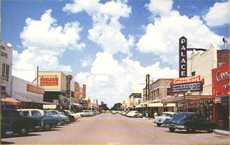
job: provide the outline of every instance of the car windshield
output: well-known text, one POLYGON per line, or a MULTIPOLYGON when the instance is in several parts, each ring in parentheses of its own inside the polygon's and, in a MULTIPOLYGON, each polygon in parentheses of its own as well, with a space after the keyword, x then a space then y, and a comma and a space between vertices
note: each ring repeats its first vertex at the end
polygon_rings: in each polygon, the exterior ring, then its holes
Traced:
POLYGON ((41 117, 43 115, 38 111, 32 111, 31 114, 32 116, 37 117, 41 117))
POLYGON ((177 122, 178 123, 184 121, 186 121, 184 120, 192 116, 194 114, 190 113, 179 113, 177 114, 176 114, 174 118, 173 117, 172 122, 177 122))
POLYGON ((163 113, 162 116, 167 116, 172 117, 173 115, 174 114, 167 113, 163 113))

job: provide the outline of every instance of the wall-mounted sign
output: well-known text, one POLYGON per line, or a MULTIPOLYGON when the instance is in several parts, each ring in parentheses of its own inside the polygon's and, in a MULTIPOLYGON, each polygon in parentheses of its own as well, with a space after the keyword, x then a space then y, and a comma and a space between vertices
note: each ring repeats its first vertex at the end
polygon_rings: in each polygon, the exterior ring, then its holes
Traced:
POLYGON ((230 72, 229 67, 230 69, 230 63, 226 63, 224 64, 219 67, 212 70, 212 90, 213 96, 225 96, 229 95, 230 91, 230 72))
POLYGON ((179 77, 187 77, 187 38, 183 36, 179 39, 179 77))
POLYGON ((58 76, 56 75, 41 75, 40 78, 40 86, 58 86, 58 76))
POLYGON ((27 89, 26 87, 27 92, 30 92, 38 94, 44 94, 44 90, 42 88, 29 84, 27 84, 27 89))
POLYGON ((197 91, 201 91, 203 87, 203 83, 202 82, 198 82, 198 83, 181 84, 176 84, 171 86, 171 90, 173 93, 180 92, 185 92, 192 91, 190 92, 197 91))
POLYGON ((198 91, 202 91, 204 82, 204 79, 200 76, 194 76, 190 77, 185 77, 176 79, 172 81, 170 85, 170 89, 168 89, 169 93, 179 93, 191 91, 191 92, 198 91))
POLYGON ((172 82, 172 84, 182 84, 187 83, 185 84, 192 83, 200 82, 204 81, 202 77, 199 75, 198 76, 194 76, 181 78, 174 79, 172 82))

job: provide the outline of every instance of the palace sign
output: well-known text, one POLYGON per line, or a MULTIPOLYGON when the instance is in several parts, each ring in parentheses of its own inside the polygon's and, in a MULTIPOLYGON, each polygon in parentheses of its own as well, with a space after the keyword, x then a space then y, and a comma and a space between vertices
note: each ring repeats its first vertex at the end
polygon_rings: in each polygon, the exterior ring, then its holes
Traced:
POLYGON ((187 77, 187 38, 183 36, 179 39, 179 77, 187 77))
POLYGON ((180 78, 173 80, 170 86, 172 87, 170 89, 171 93, 178 93, 192 91, 190 92, 198 91, 202 91, 204 82, 204 79, 201 78, 201 76, 196 76, 192 77, 188 77, 180 78))

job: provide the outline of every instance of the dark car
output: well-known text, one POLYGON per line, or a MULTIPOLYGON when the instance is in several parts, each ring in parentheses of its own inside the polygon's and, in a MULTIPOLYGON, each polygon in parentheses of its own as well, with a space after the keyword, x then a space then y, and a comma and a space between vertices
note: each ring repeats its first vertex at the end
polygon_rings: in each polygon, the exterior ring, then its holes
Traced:
POLYGON ((6 135, 17 133, 21 135, 26 135, 34 126, 34 120, 32 119, 21 116, 17 110, 11 109, 6 109, 8 110, 3 109, 2 111, 1 109, 1 132, 3 137, 8 136, 6 135))
POLYGON ((168 127, 170 132, 174 132, 176 130, 174 129, 183 130, 187 130, 188 132, 198 130, 204 130, 210 132, 212 132, 217 126, 216 124, 207 120, 201 116, 193 112, 178 112, 168 123, 168 127))

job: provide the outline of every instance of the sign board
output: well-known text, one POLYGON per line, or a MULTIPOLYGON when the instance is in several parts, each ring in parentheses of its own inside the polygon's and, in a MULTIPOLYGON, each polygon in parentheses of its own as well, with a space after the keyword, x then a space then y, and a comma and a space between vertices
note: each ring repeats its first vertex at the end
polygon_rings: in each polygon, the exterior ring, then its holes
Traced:
POLYGON ((179 39, 179 77, 187 77, 187 38, 183 36, 179 39))
POLYGON ((173 85, 171 90, 174 94, 176 92, 180 92, 195 91, 201 91, 203 86, 203 83, 201 82, 197 82, 199 83, 195 83, 181 84, 177 84, 173 85))
POLYGON ((30 92, 38 94, 44 94, 44 90, 42 88, 29 84, 28 83, 26 88, 27 92, 30 92))
POLYGON ((212 92, 213 96, 228 96, 230 92, 230 72, 229 67, 230 69, 230 63, 227 63, 223 64, 219 67, 212 70, 212 92))
POLYGON ((40 86, 58 86, 58 76, 56 75, 41 75, 40 78, 40 86))
POLYGON ((203 80, 199 74, 198 76, 186 77, 176 79, 171 82, 169 91, 171 92, 169 93, 179 93, 191 91, 191 92, 196 91, 202 91, 204 82, 204 78, 203 80))

